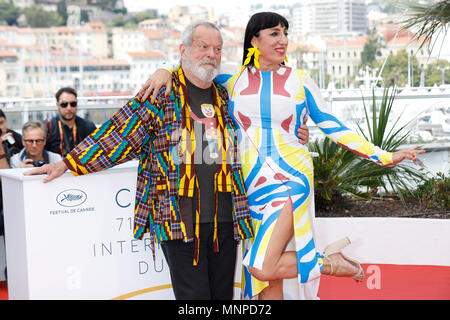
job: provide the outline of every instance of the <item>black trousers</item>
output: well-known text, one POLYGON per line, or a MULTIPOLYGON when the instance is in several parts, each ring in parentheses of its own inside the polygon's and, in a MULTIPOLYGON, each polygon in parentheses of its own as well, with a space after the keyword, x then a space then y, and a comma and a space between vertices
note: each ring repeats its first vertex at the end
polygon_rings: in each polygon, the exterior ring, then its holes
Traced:
POLYGON ((167 241, 162 243, 162 249, 169 267, 171 279, 175 297, 178 300, 231 300, 233 297, 233 290, 236 259, 237 242, 234 238, 233 222, 218 223, 219 252, 214 252, 213 238, 214 232, 214 224, 210 223, 200 223, 200 244, 199 261, 197 266, 193 266, 194 252, 194 242, 185 243, 181 240, 177 240, 167 241))

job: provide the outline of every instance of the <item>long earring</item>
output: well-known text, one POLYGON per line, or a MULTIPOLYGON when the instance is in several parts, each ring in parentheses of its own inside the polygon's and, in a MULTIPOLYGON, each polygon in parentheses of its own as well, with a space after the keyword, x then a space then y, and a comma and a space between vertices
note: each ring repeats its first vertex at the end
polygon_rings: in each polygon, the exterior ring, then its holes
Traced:
POLYGON ((248 49, 248 51, 246 59, 244 63, 244 66, 249 64, 251 60, 251 57, 254 56, 254 66, 259 69, 260 67, 259 61, 259 57, 261 53, 256 45, 253 47, 248 49))
POLYGON ((288 59, 286 54, 284 59, 286 63, 288 63, 288 59))

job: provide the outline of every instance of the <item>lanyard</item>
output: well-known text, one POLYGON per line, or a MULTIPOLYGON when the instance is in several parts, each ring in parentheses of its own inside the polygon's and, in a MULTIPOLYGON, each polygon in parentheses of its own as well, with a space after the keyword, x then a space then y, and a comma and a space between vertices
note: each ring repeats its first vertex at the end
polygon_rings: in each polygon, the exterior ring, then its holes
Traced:
MULTIPOLYGON (((63 157, 65 156, 64 151, 63 145, 64 137, 64 129, 63 131, 61 120, 58 120, 58 124, 60 137, 60 152, 63 157)), ((75 147, 77 144, 77 139, 76 141, 77 133, 77 127, 75 122, 72 130, 74 145, 75 147)), ((70 148, 68 140, 67 142, 67 146, 68 152, 70 152, 70 148)))

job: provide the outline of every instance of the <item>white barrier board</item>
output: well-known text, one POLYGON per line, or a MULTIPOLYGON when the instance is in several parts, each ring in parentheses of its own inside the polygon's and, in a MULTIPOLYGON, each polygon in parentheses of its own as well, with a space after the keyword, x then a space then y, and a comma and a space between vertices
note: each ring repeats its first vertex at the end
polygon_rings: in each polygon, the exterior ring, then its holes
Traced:
POLYGON ((132 236, 134 201, 136 186, 136 161, 98 173, 74 178, 70 172, 47 184, 42 183, 43 176, 25 177, 22 173, 30 169, 1 170, 5 211, 6 257, 8 268, 8 290, 10 299, 105 299, 122 298, 173 299, 168 268, 160 248, 156 249, 156 262, 153 261, 148 234, 141 240, 136 240, 132 236))

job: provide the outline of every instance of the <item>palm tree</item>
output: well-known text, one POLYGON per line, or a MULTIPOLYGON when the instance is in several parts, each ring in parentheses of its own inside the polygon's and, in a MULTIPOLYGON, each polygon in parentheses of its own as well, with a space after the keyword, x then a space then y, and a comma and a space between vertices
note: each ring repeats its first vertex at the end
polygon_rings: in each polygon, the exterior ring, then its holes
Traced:
POLYGON ((430 4, 423 4, 410 1, 406 3, 409 11, 407 19, 403 21, 403 29, 409 29, 414 31, 415 33, 414 39, 421 42, 421 47, 426 43, 431 44, 432 37, 442 32, 446 33, 450 22, 450 0, 443 0, 430 4))

